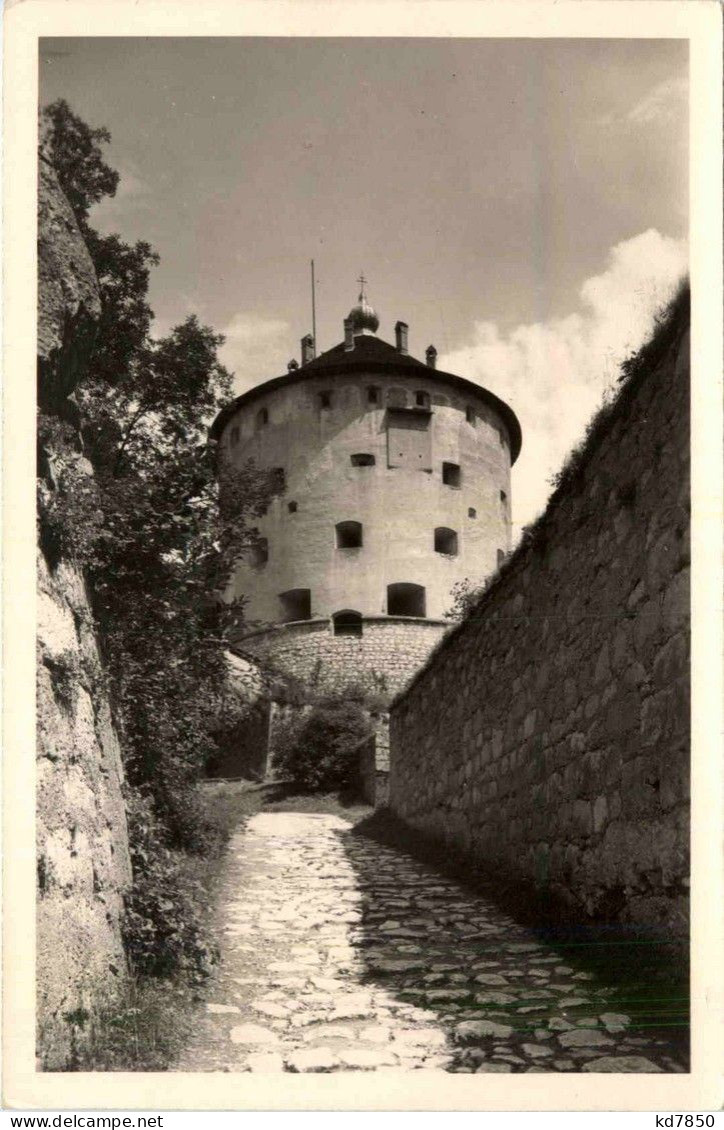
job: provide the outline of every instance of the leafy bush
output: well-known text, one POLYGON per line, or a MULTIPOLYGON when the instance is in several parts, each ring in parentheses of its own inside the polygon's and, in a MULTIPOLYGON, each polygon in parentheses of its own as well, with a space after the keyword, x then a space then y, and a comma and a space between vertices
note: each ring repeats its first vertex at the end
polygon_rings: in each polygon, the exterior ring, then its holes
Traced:
POLYGON ((298 725, 286 723, 280 732, 275 763, 278 774, 287 779, 301 792, 324 792, 342 788, 349 783, 356 760, 355 748, 371 731, 368 713, 359 702, 337 699, 329 699, 315 706, 310 714, 298 725))
POLYGON ((180 852, 174 852, 166 846, 150 798, 131 790, 127 803, 133 884, 126 903, 123 926, 124 945, 134 974, 167 978, 183 975, 189 981, 198 981, 206 977, 219 957, 216 948, 208 939, 206 921, 208 914, 208 896, 201 875, 195 875, 192 858, 180 852))

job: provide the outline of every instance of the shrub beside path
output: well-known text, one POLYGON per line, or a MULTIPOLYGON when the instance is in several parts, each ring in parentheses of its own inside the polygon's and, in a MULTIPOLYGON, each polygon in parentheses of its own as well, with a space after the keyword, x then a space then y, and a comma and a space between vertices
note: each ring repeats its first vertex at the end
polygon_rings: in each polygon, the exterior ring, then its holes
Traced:
POLYGON ((175 1069, 185 1071, 275 1072, 406 1071, 418 1069, 472 1072, 678 1072, 687 1070, 662 1017, 641 1022, 635 1003, 625 1012, 611 989, 567 962, 564 955, 467 888, 399 850, 355 834, 349 821, 330 813, 269 811, 257 813, 232 839, 219 892, 223 958, 193 1036, 175 1069))

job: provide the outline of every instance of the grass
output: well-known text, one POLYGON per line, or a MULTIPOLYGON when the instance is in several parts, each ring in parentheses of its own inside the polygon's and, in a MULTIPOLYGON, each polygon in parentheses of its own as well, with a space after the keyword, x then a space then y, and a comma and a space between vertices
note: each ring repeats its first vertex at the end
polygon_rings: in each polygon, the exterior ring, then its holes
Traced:
POLYGON ((190 1037, 195 1006, 199 998, 197 991, 183 982, 149 979, 138 981, 131 979, 126 995, 108 1003, 74 1026, 74 1050, 71 1062, 61 1070, 80 1072, 117 1071, 164 1071, 175 1061, 190 1037))
POLYGON ((301 794, 295 793, 283 783, 269 785, 269 793, 264 804, 264 811, 289 812, 303 812, 336 815, 355 825, 366 819, 370 818, 374 811, 372 807, 356 798, 332 793, 322 794, 301 794))

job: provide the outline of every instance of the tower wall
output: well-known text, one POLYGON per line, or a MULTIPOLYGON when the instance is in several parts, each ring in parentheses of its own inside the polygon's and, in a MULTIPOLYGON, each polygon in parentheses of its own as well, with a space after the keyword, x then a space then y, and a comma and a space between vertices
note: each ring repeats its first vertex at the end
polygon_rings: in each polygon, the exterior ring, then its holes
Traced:
POLYGON ((431 372, 417 375, 358 371, 348 375, 305 374, 301 369, 298 380, 266 391, 262 388, 227 419, 219 438, 226 455, 238 465, 251 458, 262 468, 283 468, 285 485, 257 526, 268 544, 268 560, 254 564, 252 553, 239 563, 226 596, 247 596, 246 622, 276 623, 290 618, 279 596, 289 590, 310 589, 312 618, 326 618, 345 608, 373 617, 388 613, 387 586, 400 582, 425 587, 425 618, 440 619, 452 604, 451 588, 465 577, 479 583, 496 570, 500 558, 510 547, 510 439, 504 421, 474 389, 459 391, 431 372), (348 521, 361 522, 363 545, 358 548, 339 548, 336 543, 335 524, 348 521), (434 532, 437 526, 457 533, 457 554, 435 552, 434 532), (445 484, 442 475, 443 462, 460 467, 460 487, 445 484), (354 466, 351 455, 374 456, 374 465, 354 466), (414 411, 418 392, 429 398, 429 416, 423 406, 414 411), (389 436, 389 422, 402 421, 403 429, 389 436), (377 403, 369 401, 369 388, 376 389, 377 403), (329 406, 323 406, 321 394, 330 394, 329 406))

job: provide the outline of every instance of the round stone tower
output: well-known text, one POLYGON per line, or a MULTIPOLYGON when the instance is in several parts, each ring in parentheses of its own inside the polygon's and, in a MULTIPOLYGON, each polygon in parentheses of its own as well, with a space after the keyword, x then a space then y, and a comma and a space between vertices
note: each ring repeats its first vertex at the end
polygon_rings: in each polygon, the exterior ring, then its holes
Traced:
POLYGON ((249 459, 278 473, 280 491, 259 523, 260 539, 239 563, 226 596, 246 596, 245 625, 233 640, 241 649, 314 684, 330 688, 360 682, 395 693, 424 660, 447 626, 453 585, 467 578, 479 585, 497 569, 510 547, 510 469, 520 450, 521 430, 515 414, 503 401, 475 383, 437 369, 435 347, 427 347, 425 364, 408 355, 408 325, 397 322, 394 346, 377 337, 379 318, 368 302, 363 288, 344 325, 345 340, 315 358, 312 335, 303 338, 301 366, 291 361, 288 372, 243 394, 221 412, 211 428, 227 459, 240 464, 249 459))

